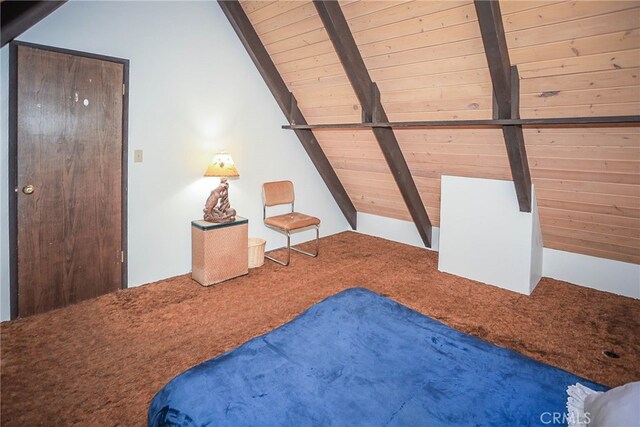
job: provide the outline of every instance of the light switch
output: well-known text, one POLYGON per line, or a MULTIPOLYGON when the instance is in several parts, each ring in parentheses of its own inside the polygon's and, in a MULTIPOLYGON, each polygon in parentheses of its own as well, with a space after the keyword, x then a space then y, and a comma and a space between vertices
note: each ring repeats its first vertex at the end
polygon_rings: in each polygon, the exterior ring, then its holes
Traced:
POLYGON ((139 149, 135 149, 137 150, 134 150, 134 162, 139 163, 143 162, 143 150, 139 149))

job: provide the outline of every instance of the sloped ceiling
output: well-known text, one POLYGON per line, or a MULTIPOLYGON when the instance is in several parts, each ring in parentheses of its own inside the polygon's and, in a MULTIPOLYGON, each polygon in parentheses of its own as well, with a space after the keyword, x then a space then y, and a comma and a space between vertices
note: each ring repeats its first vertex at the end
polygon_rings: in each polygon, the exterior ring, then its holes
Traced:
MULTIPOLYGON (((640 1, 500 1, 511 63, 518 66, 520 77, 520 113, 522 118, 572 117, 635 115, 640 114, 640 1)), ((492 119, 492 85, 473 1, 343 1, 339 2, 371 77, 379 86, 382 102, 390 121, 492 119)), ((536 189, 545 247, 640 264, 640 129, 636 126, 611 126, 607 127, 525 127, 524 135, 531 173, 536 189)), ((311 1, 242 1, 242 6, 309 124, 361 122, 360 106, 332 44, 311 1)), ((432 223, 439 224, 441 174, 511 180, 503 133, 498 129, 434 128, 394 130, 432 223)), ((319 129, 313 131, 358 211, 405 220, 412 220, 371 130, 319 129)))
POLYGON ((24 32, 64 4, 66 0, 59 1, 57 0, 37 1, 15 0, 0 0, 1 30, 1 38, 0 48, 24 32))
MULTIPOLYGON (((520 114, 522 118, 628 116, 640 114, 640 1, 505 1, 499 1, 511 64, 517 65, 520 78, 520 114)), ((473 1, 390 1, 344 0, 339 3, 370 76, 380 89, 382 104, 390 121, 492 119, 492 83, 473 1)), ((535 184, 545 247, 640 264, 640 129, 636 126, 608 126, 593 127, 525 127, 524 138, 532 180, 535 184)), ((240 1, 245 12, 308 124, 361 122, 361 107, 313 3, 309 0, 283 1, 240 1)), ((395 129, 395 134, 432 225, 439 226, 441 174, 511 180, 511 174, 501 129, 454 128, 395 129)), ((317 129, 312 131, 357 211, 410 221, 411 216, 371 129, 317 129)), ((64 1, 34 2, 2 1, 3 45, 60 6, 64 1)))

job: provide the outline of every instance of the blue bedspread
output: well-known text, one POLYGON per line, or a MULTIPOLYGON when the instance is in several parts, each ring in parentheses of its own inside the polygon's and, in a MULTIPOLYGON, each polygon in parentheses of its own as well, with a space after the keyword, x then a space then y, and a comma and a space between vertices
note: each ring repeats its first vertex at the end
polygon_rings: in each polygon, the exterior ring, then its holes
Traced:
POLYGON ((579 382, 599 391, 606 388, 550 366, 452 329, 430 318, 364 288, 353 288, 340 293, 317 304, 292 321, 229 352, 201 364, 179 375, 158 392, 151 402, 148 416, 149 426, 387 426, 502 426, 559 425, 552 422, 554 413, 565 413, 566 386, 579 382))

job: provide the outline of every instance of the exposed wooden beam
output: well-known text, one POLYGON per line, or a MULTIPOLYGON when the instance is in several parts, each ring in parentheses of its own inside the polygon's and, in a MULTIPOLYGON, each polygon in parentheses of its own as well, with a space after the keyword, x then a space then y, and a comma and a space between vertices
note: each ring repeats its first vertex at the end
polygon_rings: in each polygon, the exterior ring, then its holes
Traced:
MULTIPOLYGON (((234 0, 219 0, 218 3, 240 39, 290 124, 295 125, 307 125, 306 120, 297 105, 297 101, 286 85, 239 2, 234 0)), ((357 212, 347 193, 322 149, 310 129, 295 129, 296 134, 311 160, 330 191, 351 227, 356 230, 357 222, 357 212)))
MULTIPOLYGON (((387 122, 388 118, 381 103, 378 89, 371 79, 367 69, 339 4, 336 0, 314 0, 314 4, 361 105, 363 114, 363 121, 382 122, 387 122)), ((427 247, 431 247, 432 237, 432 225, 392 128, 386 127, 372 127, 373 132, 415 224, 424 243, 427 247)))
POLYGON ((474 0, 475 7, 477 14, 486 56, 493 86, 495 99, 498 109, 497 118, 502 119, 506 119, 511 118, 511 66, 502 19, 499 2, 495 0, 474 0))
POLYGON ((517 125, 512 126, 503 126, 502 131, 506 145, 506 149, 512 176, 515 186, 516 194, 521 212, 531 212, 531 177, 526 152, 524 146, 524 137, 522 127, 517 125))
MULTIPOLYGON (((520 82, 518 70, 516 66, 511 66, 510 71, 511 86, 510 99, 510 119, 520 119, 520 82)), ((495 91, 494 96, 495 98, 495 91)))
MULTIPOLYGON (((500 8, 498 0, 474 0, 476 10, 485 52, 492 81, 494 98, 494 119, 517 119, 519 115, 518 107, 519 93, 519 82, 516 68, 511 66, 500 8)), ((521 125, 504 125, 503 132, 512 175, 521 212, 531 212, 531 179, 524 142, 524 138, 521 125)))
POLYGON ((415 121, 395 122, 376 122, 323 124, 301 125, 283 125, 282 129, 341 129, 385 127, 396 128, 427 128, 440 127, 455 128, 459 127, 466 128, 499 128, 503 126, 512 125, 543 127, 581 127, 606 126, 612 124, 634 126, 640 125, 640 116, 602 116, 598 117, 578 117, 556 118, 510 119, 472 120, 415 121))
POLYGON ((1 46, 3 46, 43 19, 66 2, 66 0, 62 1, 8 1, 1 1, 0 7, 1 23, 0 22, 1 30, 1 46))

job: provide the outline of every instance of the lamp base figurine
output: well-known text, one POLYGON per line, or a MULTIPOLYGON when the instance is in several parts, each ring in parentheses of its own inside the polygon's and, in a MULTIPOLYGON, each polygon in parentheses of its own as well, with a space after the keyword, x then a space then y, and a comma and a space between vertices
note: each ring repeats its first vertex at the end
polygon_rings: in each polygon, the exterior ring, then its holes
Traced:
POLYGON ((205 221, 215 223, 222 223, 234 221, 236 217, 236 213, 235 209, 231 208, 228 198, 228 192, 229 184, 226 178, 221 178, 220 185, 212 191, 205 204, 205 208, 203 209, 205 221))

